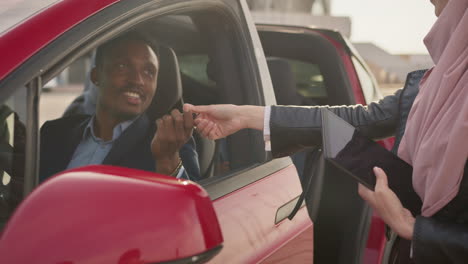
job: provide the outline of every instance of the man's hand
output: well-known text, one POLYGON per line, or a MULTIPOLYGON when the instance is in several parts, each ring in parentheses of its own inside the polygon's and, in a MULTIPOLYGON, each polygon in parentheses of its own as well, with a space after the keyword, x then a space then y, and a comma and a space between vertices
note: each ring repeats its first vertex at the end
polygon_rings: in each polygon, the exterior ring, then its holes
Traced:
POLYGON ((377 178, 374 192, 359 183, 359 195, 370 204, 370 205, 390 228, 396 232, 399 236, 408 240, 412 240, 414 228, 415 220, 410 211, 403 207, 400 201, 396 195, 388 186, 387 176, 382 169, 375 167, 374 172, 377 178))
POLYGON ((156 163, 156 172, 168 175, 172 173, 176 168, 180 160, 179 154, 179 150, 189 139, 192 135, 194 125, 194 121, 192 116, 192 112, 189 111, 182 114, 176 109, 171 111, 170 115, 166 115, 156 121, 157 125, 157 129, 151 144, 152 153, 156 163))
POLYGON ((184 111, 189 111, 199 114, 195 120, 195 124, 199 133, 203 136, 213 140, 226 137, 244 128, 251 128, 259 130, 263 130, 264 107, 256 106, 250 106, 220 105, 195 106, 188 104, 184 104, 184 111))

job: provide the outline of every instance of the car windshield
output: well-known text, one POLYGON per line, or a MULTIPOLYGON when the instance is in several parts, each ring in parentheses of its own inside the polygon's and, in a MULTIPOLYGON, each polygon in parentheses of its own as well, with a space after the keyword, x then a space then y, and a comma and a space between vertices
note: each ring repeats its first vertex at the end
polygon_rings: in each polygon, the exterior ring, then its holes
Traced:
POLYGON ((0 35, 2 35, 9 30, 8 29, 17 24, 42 9, 56 2, 58 2, 61 0, 0 0, 0 35))

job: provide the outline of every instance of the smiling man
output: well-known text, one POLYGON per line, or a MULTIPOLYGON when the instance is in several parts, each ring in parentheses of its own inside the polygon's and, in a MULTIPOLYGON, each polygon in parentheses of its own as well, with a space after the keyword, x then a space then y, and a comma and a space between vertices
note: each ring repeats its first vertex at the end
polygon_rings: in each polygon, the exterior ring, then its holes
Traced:
POLYGON ((95 115, 74 115, 47 122, 41 128, 40 181, 63 170, 94 164, 106 164, 158 172, 163 174, 197 180, 199 176, 199 171, 197 155, 191 135, 194 124, 192 114, 188 112, 183 114, 176 110, 156 121, 156 125, 150 121, 145 113, 152 101, 157 87, 157 80, 159 65, 158 56, 150 43, 136 33, 127 33, 102 45, 97 49, 95 66, 91 73, 91 80, 98 88, 98 95, 95 115))

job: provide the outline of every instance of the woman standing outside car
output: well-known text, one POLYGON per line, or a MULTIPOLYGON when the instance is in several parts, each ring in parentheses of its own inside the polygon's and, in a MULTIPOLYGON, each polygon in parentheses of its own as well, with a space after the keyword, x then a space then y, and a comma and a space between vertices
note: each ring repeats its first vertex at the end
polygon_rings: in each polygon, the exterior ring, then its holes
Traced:
MULTIPOLYGON (((273 156, 280 157, 289 155, 306 147, 321 144, 321 108, 327 108, 357 127, 364 133, 373 138, 380 138, 395 135, 396 141, 393 151, 413 166, 413 186, 423 202, 422 215, 414 217, 401 204, 397 197, 388 187, 386 173, 376 167, 377 184, 374 192, 360 186, 359 193, 400 237, 412 241, 412 262, 417 263, 468 263, 468 170, 467 166, 468 148, 468 0, 432 0, 438 19, 424 41, 436 66, 428 71, 419 71, 410 73, 404 89, 396 93, 368 106, 310 107, 299 107, 277 106, 267 107, 226 105, 198 106, 186 105, 184 109, 200 113, 195 121, 198 131, 203 135, 213 139, 224 137, 244 128, 252 128, 264 131, 267 149, 270 144, 273 156)), ((400 255, 400 263, 408 260, 408 256, 400 255)))

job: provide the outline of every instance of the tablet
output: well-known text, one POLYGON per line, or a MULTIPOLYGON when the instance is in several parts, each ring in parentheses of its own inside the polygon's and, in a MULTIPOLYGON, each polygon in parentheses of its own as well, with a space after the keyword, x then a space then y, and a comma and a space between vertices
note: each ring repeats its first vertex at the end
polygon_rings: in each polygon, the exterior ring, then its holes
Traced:
POLYGON ((389 186, 399 198, 405 208, 409 209, 414 215, 420 214, 422 203, 419 197, 412 187, 412 166, 374 141, 361 134, 356 128, 327 109, 322 109, 322 126, 323 146, 324 156, 326 160, 347 174, 353 177, 359 182, 373 191, 376 183, 376 178, 373 172, 373 167, 377 166, 383 169, 387 173, 389 186))

